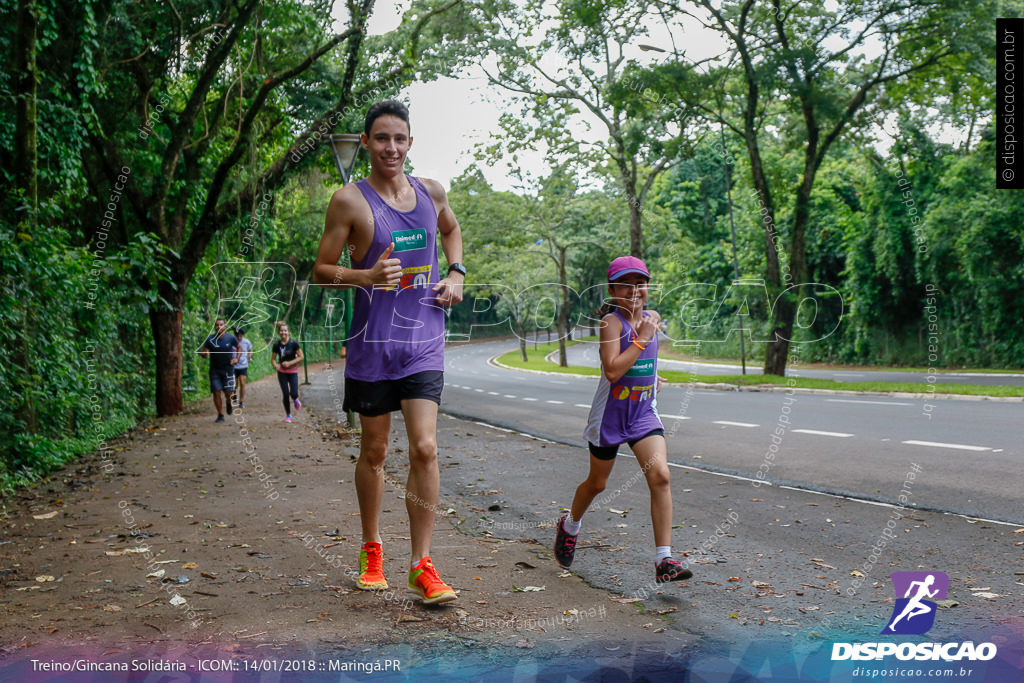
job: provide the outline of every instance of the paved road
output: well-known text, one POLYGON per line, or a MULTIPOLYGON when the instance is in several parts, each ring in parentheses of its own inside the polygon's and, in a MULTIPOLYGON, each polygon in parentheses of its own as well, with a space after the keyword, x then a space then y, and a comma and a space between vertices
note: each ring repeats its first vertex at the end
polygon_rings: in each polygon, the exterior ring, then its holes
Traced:
MULTIPOLYGON (((844 396, 703 390, 677 386, 664 389, 657 404, 668 432, 669 460, 678 465, 754 478, 758 472, 774 483, 892 503, 906 490, 916 507, 1023 524, 1018 484, 1022 451, 1019 427, 1024 408, 1019 402, 935 399, 930 401, 869 396, 844 396), (905 487, 906 474, 912 463, 921 468, 915 482, 905 487)), ((581 435, 597 380, 513 371, 490 365, 487 360, 510 347, 508 341, 448 347, 444 409, 454 414, 580 446, 584 445, 581 435)))
MULTIPOLYGON (((666 419, 669 437, 674 517, 673 548, 694 567, 693 581, 665 586, 654 585, 649 496, 636 462, 625 450, 593 512, 587 514, 571 575, 554 568, 550 549, 555 521, 586 471, 587 457, 579 437, 596 380, 523 373, 491 367, 486 359, 507 347, 507 343, 448 347, 443 410, 564 442, 551 443, 444 416, 439 419, 440 506, 465 533, 493 538, 496 545, 536 541, 536 560, 509 576, 512 584, 544 586, 551 592, 575 574, 591 586, 643 603, 644 614, 651 614, 651 640, 666 651, 698 633, 705 651, 746 659, 742 649, 754 641, 785 656, 808 643, 822 643, 826 666, 829 641, 875 640, 891 612, 892 588, 886 575, 895 570, 936 569, 951 576, 949 596, 961 606, 942 615, 929 635, 937 641, 962 640, 1009 643, 1020 636, 1004 632, 1019 616, 1024 595, 1017 577, 1020 550, 1012 526, 933 512, 895 509, 862 498, 894 498, 906 489, 909 506, 951 508, 944 497, 965 507, 970 490, 1000 489, 1002 502, 985 505, 1017 518, 1009 486, 988 475, 988 460, 1015 458, 1000 440, 1002 451, 962 451, 889 442, 876 449, 861 428, 914 430, 947 423, 966 402, 940 401, 942 412, 928 423, 917 406, 824 403, 809 395, 798 395, 790 407, 793 429, 803 428, 814 415, 857 417, 857 433, 851 437, 830 437, 787 430, 771 478, 781 469, 802 487, 754 486, 750 479, 713 471, 756 469, 771 438, 767 423, 748 428, 760 414, 776 421, 786 394, 699 391, 676 411, 692 419, 666 419), (835 480, 860 492, 857 501, 811 492, 835 486, 835 480), (957 466, 970 457, 973 468, 957 466)), ((335 405, 341 372, 332 383, 320 375, 303 392, 304 403, 329 419, 343 419, 335 405)), ((647 645, 583 642, 567 633, 573 646, 587 646, 586 658, 647 645)), ((661 403, 686 399, 685 388, 667 388, 661 403)), ((395 437, 394 465, 404 467, 404 439, 395 437)), ((756 658, 746 670, 760 672, 764 660, 756 658)), ((497 591, 493 599, 504 600, 511 593, 497 591)), ((980 436, 1005 437, 983 428, 980 436)), ((595 595, 595 607, 609 598, 595 595)), ((999 409, 1020 404, 991 404, 999 409)))
MULTIPOLYGON (((790 374, 795 373, 802 377, 833 380, 840 382, 860 382, 871 381, 913 383, 921 383, 923 392, 928 383, 971 384, 997 386, 1024 386, 1024 373, 1011 372, 989 373, 967 372, 940 372, 932 373, 880 370, 830 370, 795 367, 790 368, 790 374)), ((662 360, 660 364, 663 369, 714 376, 741 374, 743 368, 739 363, 731 364, 662 360)), ((587 343, 569 347, 567 351, 569 364, 598 367, 599 363, 596 344, 587 343)), ((746 374, 758 375, 763 374, 759 361, 747 361, 746 374)), ((579 328, 573 338, 591 336, 588 328, 579 328)), ((662 334, 661 343, 663 348, 669 348, 672 341, 662 334)), ((713 350, 713 346, 705 344, 703 348, 713 350)), ((684 351, 689 353, 693 347, 687 346, 684 351)), ((546 341, 546 337, 542 334, 541 341, 546 341)))

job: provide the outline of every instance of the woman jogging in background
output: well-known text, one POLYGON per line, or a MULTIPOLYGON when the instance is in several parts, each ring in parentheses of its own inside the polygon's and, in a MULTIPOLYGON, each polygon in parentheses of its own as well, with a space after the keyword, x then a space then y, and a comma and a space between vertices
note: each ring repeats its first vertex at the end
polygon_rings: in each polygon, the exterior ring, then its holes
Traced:
POLYGON ((642 260, 628 255, 613 260, 608 269, 610 299, 601 320, 600 340, 601 376, 584 435, 589 442, 590 474, 576 490, 570 513, 558 519, 554 553, 560 566, 567 568, 571 565, 582 517, 597 495, 604 491, 620 445, 626 443, 631 447, 643 471, 651 493, 651 511, 656 551, 655 556, 656 582, 689 579, 693 573, 671 556, 672 503, 664 428, 657 413, 655 395, 663 381, 657 375, 658 331, 661 317, 657 312, 644 310, 648 297, 649 272, 642 260))
POLYGON ((302 407, 298 395, 298 365, 304 358, 302 350, 297 341, 291 339, 287 323, 278 323, 276 327, 280 338, 272 347, 272 365, 277 371, 277 375, 281 389, 283 403, 286 414, 285 422, 291 422, 291 410, 293 404, 297 411, 302 407))
POLYGON ((247 371, 248 365, 253 353, 253 347, 251 341, 244 337, 245 329, 240 327, 235 330, 235 336, 238 342, 239 355, 236 364, 234 365, 235 387, 239 408, 244 408, 245 391, 247 379, 247 371))

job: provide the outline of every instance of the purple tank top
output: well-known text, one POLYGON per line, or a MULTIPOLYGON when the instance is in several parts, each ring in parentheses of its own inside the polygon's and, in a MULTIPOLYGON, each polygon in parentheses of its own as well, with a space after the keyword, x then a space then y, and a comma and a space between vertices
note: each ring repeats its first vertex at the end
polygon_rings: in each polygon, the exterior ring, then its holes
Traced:
MULTIPOLYGON (((592 444, 599 446, 615 446, 644 436, 655 429, 663 429, 656 407, 658 341, 656 335, 645 347, 631 368, 613 384, 602 374, 593 402, 584 436, 592 444)), ((635 331, 617 310, 612 313, 622 322, 622 333, 619 346, 620 353, 626 350, 635 338, 635 331)))
POLYGON ((396 210, 385 202, 365 179, 356 183, 372 211, 374 228, 373 241, 362 260, 353 259, 353 269, 369 269, 393 241, 396 246, 390 257, 401 259, 402 277, 398 286, 388 289, 373 287, 355 287, 352 325, 349 339, 346 377, 363 381, 394 380, 427 370, 443 370, 444 309, 436 303, 436 293, 431 288, 440 280, 437 253, 437 214, 431 197, 419 179, 407 175, 416 197, 416 208, 407 212, 396 210))

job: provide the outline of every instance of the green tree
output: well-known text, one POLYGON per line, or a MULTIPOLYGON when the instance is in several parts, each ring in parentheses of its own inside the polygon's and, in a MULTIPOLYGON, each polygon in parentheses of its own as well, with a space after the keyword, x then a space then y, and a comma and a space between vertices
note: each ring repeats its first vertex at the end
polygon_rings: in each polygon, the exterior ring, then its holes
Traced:
POLYGON ((168 250, 169 282, 152 282, 161 303, 150 311, 157 371, 155 387, 157 414, 168 415, 181 411, 182 317, 186 289, 217 232, 248 219, 257 203, 283 186, 288 177, 315 161, 326 135, 339 125, 354 126, 368 102, 392 94, 419 71, 417 63, 431 53, 436 60, 440 36, 433 22, 460 2, 415 4, 406 14, 401 28, 382 38, 367 38, 364 30, 375 0, 347 0, 348 28, 332 34, 327 7, 318 2, 269 4, 249 0, 222 6, 199 2, 149 7, 124 2, 113 5, 98 31, 109 95, 98 108, 100 122, 88 133, 99 173, 95 185, 115 187, 123 169, 132 169, 123 190, 131 229, 154 233, 168 250))
MULTIPOLYGON (((963 54, 985 54, 991 43, 990 32, 983 29, 995 6, 988 2, 963 4, 952 0, 911 0, 905 3, 841 2, 835 5, 784 5, 778 0, 766 4, 748 0, 694 0, 687 7, 675 2, 658 3, 672 20, 697 12, 729 45, 719 64, 737 64, 736 76, 726 79, 726 109, 719 113, 707 105, 702 91, 692 88, 680 91, 680 98, 702 108, 709 117, 724 124, 745 143, 753 187, 765 211, 766 278, 774 293, 808 281, 808 231, 812 195, 818 171, 838 142, 853 131, 867 129, 881 112, 873 103, 889 88, 910 83, 924 84, 935 73, 964 66, 963 54), (799 176, 782 184, 771 183, 764 155, 764 144, 776 138, 803 156, 799 176), (780 223, 780 198, 789 195, 787 224, 780 223), (788 263, 780 261, 778 242, 789 242, 788 263), (876 48, 871 58, 863 52, 870 45, 876 48)), ((797 296, 784 296, 772 312, 772 334, 765 350, 765 373, 784 375, 796 312, 797 296)), ((919 84, 914 91, 923 96, 928 88, 919 84)))
POLYGON ((584 125, 581 110, 602 124, 609 138, 591 148, 575 143, 578 155, 585 150, 591 159, 608 163, 628 205, 630 254, 643 257, 643 221, 646 197, 655 179, 677 159, 690 142, 691 113, 688 107, 667 103, 658 82, 638 80, 634 62, 625 56, 631 45, 648 34, 644 23, 652 16, 649 4, 640 0, 612 0, 596 3, 585 0, 569 0, 558 3, 559 15, 556 20, 547 15, 545 3, 532 1, 521 7, 502 5, 486 18, 493 36, 487 46, 497 59, 497 68, 486 72, 491 81, 507 90, 524 95, 522 116, 507 115, 506 129, 517 128, 517 134, 506 136, 505 145, 510 151, 542 145, 559 154, 565 151, 551 139, 554 130, 571 136, 570 125, 584 125))

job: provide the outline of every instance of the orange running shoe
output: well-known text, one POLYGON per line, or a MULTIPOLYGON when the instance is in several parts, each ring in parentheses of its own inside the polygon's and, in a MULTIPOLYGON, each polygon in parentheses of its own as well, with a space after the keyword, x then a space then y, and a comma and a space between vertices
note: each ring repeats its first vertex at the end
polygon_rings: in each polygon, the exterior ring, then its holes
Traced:
POLYGON ((389 588, 383 573, 382 568, 383 557, 381 544, 373 542, 368 542, 361 547, 359 556, 360 574, 356 582, 358 588, 365 590, 376 590, 389 588))
POLYGON ((458 599, 453 589, 441 580, 429 556, 422 559, 409 573, 408 586, 422 597, 424 604, 436 604, 458 599))

